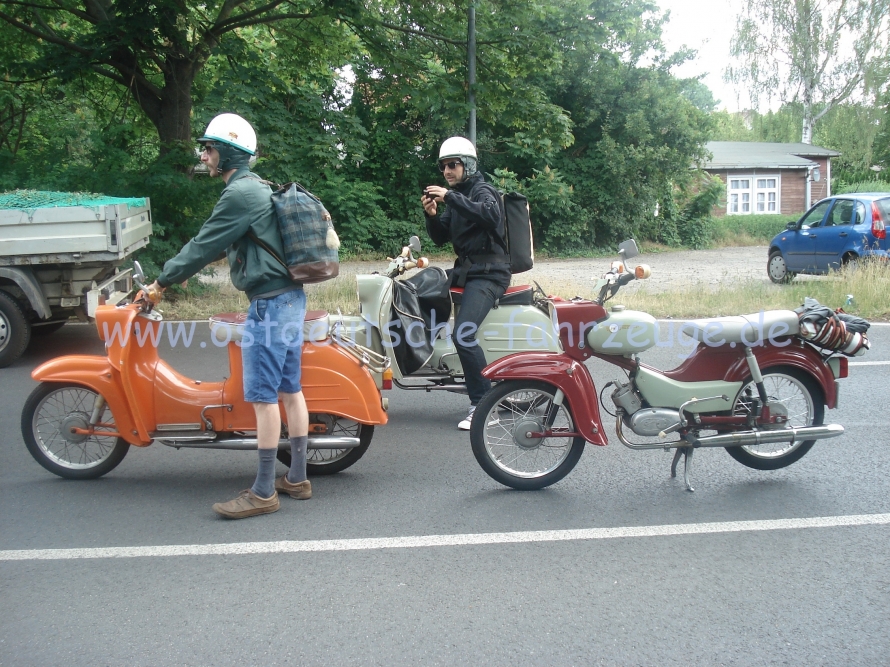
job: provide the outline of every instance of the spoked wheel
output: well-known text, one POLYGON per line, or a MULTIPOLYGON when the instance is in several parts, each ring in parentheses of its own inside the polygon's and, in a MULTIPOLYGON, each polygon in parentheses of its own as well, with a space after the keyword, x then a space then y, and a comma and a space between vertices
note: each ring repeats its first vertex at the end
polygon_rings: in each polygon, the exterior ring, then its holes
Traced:
MULTIPOLYGON (((788 368, 774 368, 763 371, 763 381, 769 401, 787 414, 787 426, 799 427, 823 424, 824 412, 824 399, 822 391, 812 378, 796 369, 788 368)), ((800 442, 784 442, 726 448, 730 456, 748 467, 760 470, 776 470, 793 464, 805 455, 816 441, 811 440, 800 442)), ((736 398, 733 409, 735 415, 748 415, 752 409, 752 400, 758 397, 756 384, 750 380, 743 387, 736 398)))
POLYGON ((117 430, 111 412, 103 400, 97 404, 100 395, 84 387, 73 385, 45 383, 37 387, 28 398, 23 409, 21 423, 23 438, 30 453, 40 465, 57 475, 70 479, 91 479, 99 477, 114 469, 124 458, 130 445, 122 438, 113 435, 85 434, 73 433, 73 429, 89 429, 92 412, 98 406, 101 413, 98 421, 103 425, 96 429, 113 433, 117 430))
POLYGON ((575 432, 574 420, 566 402, 558 406, 553 402, 557 389, 545 383, 528 381, 504 381, 492 388, 480 402, 473 416, 470 434, 473 453, 483 470, 499 483, 521 490, 532 490, 544 488, 562 479, 574 468, 584 451, 585 441, 582 437, 535 437, 529 435, 546 431, 568 433, 575 432))
MULTIPOLYGON (((363 424, 334 415, 322 414, 310 414, 310 424, 324 423, 326 427, 325 435, 352 437, 358 437, 360 441, 359 447, 344 449, 308 449, 307 454, 307 475, 314 476, 334 474, 346 469, 356 463, 366 452, 373 436, 374 426, 363 424)), ((288 467, 291 463, 291 451, 286 449, 278 449, 277 459, 288 467)))

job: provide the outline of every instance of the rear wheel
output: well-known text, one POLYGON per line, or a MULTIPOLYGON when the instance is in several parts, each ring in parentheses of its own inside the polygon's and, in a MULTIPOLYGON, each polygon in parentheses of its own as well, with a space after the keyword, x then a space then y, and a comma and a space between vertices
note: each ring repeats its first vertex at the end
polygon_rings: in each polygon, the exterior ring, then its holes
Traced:
POLYGON ((583 453, 586 442, 582 437, 530 437, 529 434, 545 431, 570 433, 576 431, 573 417, 566 403, 555 405, 554 400, 557 389, 548 383, 524 381, 503 381, 492 388, 479 403, 473 416, 470 434, 473 453, 483 470, 499 483, 521 490, 541 489, 563 479, 575 466, 583 453))
POLYGON ((776 250, 769 255, 767 268, 769 277, 771 281, 778 284, 782 284, 790 282, 795 277, 796 273, 788 271, 785 259, 780 251, 776 250))
MULTIPOLYGON (((811 377, 795 369, 789 368, 775 368, 763 370, 763 380, 769 402, 786 412, 789 427, 822 425, 824 416, 824 398, 821 389, 811 377)), ((728 454, 744 465, 757 470, 775 470, 791 465, 804 456, 812 447, 816 440, 799 442, 784 442, 726 448, 728 454)), ((756 384, 750 379, 744 386, 736 398, 733 409, 735 415, 750 415, 753 401, 758 395, 756 384)))
MULTIPOLYGON (((358 437, 360 441, 359 447, 344 449, 308 449, 307 454, 307 475, 316 476, 333 474, 343 471, 357 462, 367 450, 373 437, 374 426, 363 424, 334 415, 322 414, 310 414, 310 424, 324 423, 326 427, 325 435, 348 437, 358 437)), ((291 463, 291 452, 287 449, 279 449, 277 455, 279 461, 289 467, 291 463)))
POLYGON ((10 365, 22 355, 28 344, 31 333, 31 327, 17 301, 11 296, 0 290, 0 368, 4 368, 10 365))
POLYGON ((99 431, 115 432, 114 418, 106 405, 102 405, 99 421, 103 425, 96 428, 97 433, 90 435, 74 433, 73 429, 89 429, 91 416, 101 396, 95 392, 82 386, 50 383, 45 383, 38 386, 28 398, 22 411, 21 424, 23 438, 30 453, 39 464, 54 474, 70 479, 91 479, 99 477, 114 469, 124 458, 130 446, 123 438, 112 435, 101 435, 99 431))

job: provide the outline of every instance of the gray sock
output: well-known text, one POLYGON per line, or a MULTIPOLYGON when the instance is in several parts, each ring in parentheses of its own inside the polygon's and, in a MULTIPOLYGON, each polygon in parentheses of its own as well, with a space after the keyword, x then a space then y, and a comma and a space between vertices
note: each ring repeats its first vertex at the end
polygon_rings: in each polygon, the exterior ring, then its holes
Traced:
POLYGON ((308 436, 289 437, 291 448, 291 465, 287 475, 287 480, 293 484, 299 483, 307 479, 306 468, 307 444, 308 436))
POLYGON ((268 498, 272 496, 274 492, 275 466, 277 450, 275 449, 258 449, 258 470, 256 480, 251 490, 256 495, 262 498, 268 498))

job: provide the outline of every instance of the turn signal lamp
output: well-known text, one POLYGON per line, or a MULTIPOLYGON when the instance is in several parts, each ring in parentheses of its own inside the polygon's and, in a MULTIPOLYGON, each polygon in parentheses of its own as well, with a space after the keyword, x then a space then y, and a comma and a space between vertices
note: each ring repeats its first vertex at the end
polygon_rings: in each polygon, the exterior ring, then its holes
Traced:
POLYGON ((625 273, 625 268, 622 262, 617 261, 613 261, 610 266, 610 269, 618 273, 625 273))
POLYGON ((871 229, 872 233, 876 239, 886 239, 886 228, 876 201, 872 201, 872 227, 871 229))
POLYGON ((420 257, 416 262, 416 267, 420 269, 429 267, 429 262, 428 258, 424 257, 420 257))
POLYGON ((391 368, 387 368, 383 373, 382 390, 391 390, 393 386, 392 377, 393 379, 393 372, 391 368))
POLYGON ((648 279, 651 275, 651 270, 649 266, 645 264, 637 265, 634 270, 634 274, 637 279, 648 279))

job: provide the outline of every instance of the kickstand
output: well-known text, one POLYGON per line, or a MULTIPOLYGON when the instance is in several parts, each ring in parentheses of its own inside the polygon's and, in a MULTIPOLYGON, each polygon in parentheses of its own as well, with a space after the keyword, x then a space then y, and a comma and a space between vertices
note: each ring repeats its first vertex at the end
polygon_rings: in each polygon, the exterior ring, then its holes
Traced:
POLYGON ((694 451, 694 447, 681 447, 676 449, 671 466, 671 477, 675 479, 677 464, 682 454, 684 457, 684 481, 687 491, 693 492, 694 488, 691 486, 689 478, 691 467, 691 462, 694 451))

